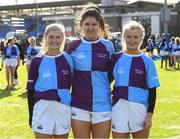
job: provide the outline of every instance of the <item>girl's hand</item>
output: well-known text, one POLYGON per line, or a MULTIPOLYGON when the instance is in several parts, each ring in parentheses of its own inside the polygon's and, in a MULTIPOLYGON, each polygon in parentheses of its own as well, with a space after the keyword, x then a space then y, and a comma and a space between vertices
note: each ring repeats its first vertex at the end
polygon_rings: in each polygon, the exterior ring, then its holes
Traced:
POLYGON ((150 113, 147 113, 147 115, 144 122, 144 129, 150 129, 152 125, 152 115, 154 114, 150 113))

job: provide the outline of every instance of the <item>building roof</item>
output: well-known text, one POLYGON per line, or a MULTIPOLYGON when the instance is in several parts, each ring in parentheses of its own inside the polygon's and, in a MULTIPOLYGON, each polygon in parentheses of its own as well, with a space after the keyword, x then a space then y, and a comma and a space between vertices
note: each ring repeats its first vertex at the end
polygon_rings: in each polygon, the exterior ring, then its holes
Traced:
POLYGON ((8 10, 12 10, 27 9, 39 8, 54 7, 59 7, 68 6, 83 5, 87 3, 88 2, 93 2, 95 4, 100 4, 101 0, 87 0, 89 1, 85 0, 60 0, 62 1, 54 2, 44 2, 40 3, 24 4, 12 5, 4 6, 0 6, 0 11, 8 10))

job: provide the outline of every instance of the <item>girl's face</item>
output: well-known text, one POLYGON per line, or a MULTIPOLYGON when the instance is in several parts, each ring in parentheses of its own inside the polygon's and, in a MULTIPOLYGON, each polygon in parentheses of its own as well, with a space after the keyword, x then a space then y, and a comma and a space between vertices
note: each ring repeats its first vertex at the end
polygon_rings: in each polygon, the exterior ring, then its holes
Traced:
POLYGON ((88 40, 96 40, 99 36, 100 27, 99 23, 96 19, 95 17, 86 17, 83 22, 82 25, 82 31, 84 35, 84 37, 88 40))
POLYGON ((124 35, 124 40, 126 44, 127 52, 128 50, 133 51, 134 50, 135 51, 139 50, 140 44, 142 40, 142 38, 138 29, 129 29, 128 31, 127 29, 124 35))
POLYGON ((34 39, 31 39, 30 42, 31 46, 34 46, 36 42, 34 39))
POLYGON ((62 31, 58 30, 55 30, 51 31, 47 34, 46 39, 46 44, 48 48, 48 51, 58 51, 59 52, 60 47, 64 39, 64 37, 62 31))
POLYGON ((14 43, 14 41, 12 40, 7 44, 10 46, 12 46, 14 43))

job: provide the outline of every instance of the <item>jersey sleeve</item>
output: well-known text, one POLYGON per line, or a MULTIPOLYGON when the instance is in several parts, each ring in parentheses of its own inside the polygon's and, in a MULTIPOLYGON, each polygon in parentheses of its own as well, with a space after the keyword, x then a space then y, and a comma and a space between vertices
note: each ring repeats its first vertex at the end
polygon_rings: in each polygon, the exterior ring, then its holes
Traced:
POLYGON ((114 47, 112 42, 110 40, 107 45, 107 50, 108 50, 110 54, 110 58, 115 52, 114 47))
POLYGON ((70 54, 74 51, 75 51, 78 46, 80 45, 81 41, 80 39, 76 40, 75 40, 69 43, 68 46, 67 50, 65 51, 69 54, 70 54))
POLYGON ((20 52, 18 47, 16 45, 15 49, 16 49, 17 56, 20 56, 20 52))
POLYGON ((149 60, 149 62, 147 72, 147 84, 148 88, 150 88, 159 87, 160 85, 157 73, 155 65, 153 61, 151 60, 149 60))
POLYGON ((40 63, 42 59, 43 58, 37 57, 36 57, 31 61, 30 68, 28 76, 28 80, 26 89, 29 90, 34 90, 35 88, 34 89, 36 81, 38 77, 38 72, 40 63))
POLYGON ((74 68, 74 63, 72 58, 68 53, 64 52, 64 55, 69 65, 71 70, 71 74, 73 74, 74 68))

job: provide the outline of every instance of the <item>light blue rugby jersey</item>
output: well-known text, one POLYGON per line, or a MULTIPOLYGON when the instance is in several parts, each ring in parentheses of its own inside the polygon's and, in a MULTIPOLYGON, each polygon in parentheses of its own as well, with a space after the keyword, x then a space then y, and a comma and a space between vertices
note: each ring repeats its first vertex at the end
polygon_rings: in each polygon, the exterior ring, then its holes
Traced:
POLYGON ((40 51, 40 48, 36 46, 34 47, 29 46, 26 51, 25 54, 31 59, 35 57, 40 51))
POLYGON ((8 58, 17 59, 18 57, 19 55, 20 57, 20 52, 17 46, 15 45, 11 46, 5 47, 5 49, 3 53, 7 59, 8 58))
POLYGON ((73 67, 73 63, 71 57, 67 53, 63 53, 56 56, 50 56, 46 55, 42 57, 36 57, 32 60, 28 78, 27 90, 35 90, 35 94, 34 95, 35 101, 42 99, 52 100, 56 100, 61 102, 67 105, 70 105, 71 98, 70 94, 70 90, 72 77, 73 67))
POLYGON ((111 111, 112 104, 111 103, 111 95, 110 84, 108 76, 110 68, 110 62, 111 56, 114 52, 113 46, 112 42, 109 41, 102 38, 100 38, 94 41, 87 41, 82 37, 78 40, 76 40, 70 43, 69 47, 67 51, 70 55, 71 55, 74 62, 74 70, 72 86, 72 101, 71 106, 90 111, 97 112, 102 112, 111 111))
POLYGON ((113 96, 113 106, 119 99, 120 98, 125 99, 132 102, 135 102, 143 104, 147 106, 148 104, 149 91, 147 90, 150 88, 158 87, 160 86, 155 66, 152 59, 142 53, 138 55, 130 55, 124 52, 119 52, 121 53, 114 54, 112 57, 112 71, 115 82, 114 87, 112 92, 113 96))

